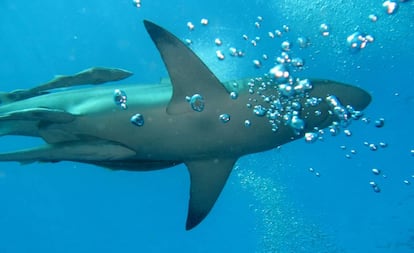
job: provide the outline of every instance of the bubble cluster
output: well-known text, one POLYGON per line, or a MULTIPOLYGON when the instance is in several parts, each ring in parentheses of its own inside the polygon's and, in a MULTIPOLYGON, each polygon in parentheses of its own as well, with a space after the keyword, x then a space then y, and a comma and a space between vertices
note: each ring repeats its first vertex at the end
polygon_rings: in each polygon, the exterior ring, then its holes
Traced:
POLYGON ((374 40, 373 36, 359 32, 355 32, 353 33, 347 37, 347 44, 351 52, 357 52, 365 48, 368 43, 370 43, 374 42, 374 40))
POLYGON ((127 109, 127 96, 125 92, 125 91, 119 89, 115 89, 113 94, 113 98, 116 105, 119 105, 123 110, 127 109))

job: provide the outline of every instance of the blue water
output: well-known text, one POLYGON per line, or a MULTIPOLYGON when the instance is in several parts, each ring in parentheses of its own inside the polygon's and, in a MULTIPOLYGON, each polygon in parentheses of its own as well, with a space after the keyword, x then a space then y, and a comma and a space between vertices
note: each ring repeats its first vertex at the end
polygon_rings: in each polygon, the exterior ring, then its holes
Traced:
MULTIPOLYGON (((123 68, 135 72, 134 76, 123 82, 136 83, 155 83, 167 74, 159 55, 144 29, 142 19, 149 19, 165 27, 181 38, 193 40, 191 46, 221 80, 227 80, 262 75, 274 65, 274 58, 280 54, 280 43, 285 40, 293 42, 291 53, 305 60, 305 69, 294 74, 301 77, 320 77, 358 85, 371 93, 373 100, 364 114, 372 123, 354 122, 350 128, 352 135, 325 136, 323 141, 310 144, 300 140, 270 151, 241 158, 214 208, 207 218, 193 231, 185 231, 189 182, 188 174, 184 166, 149 173, 115 172, 92 166, 67 162, 52 164, 33 164, 22 166, 16 163, 0 163, 0 253, 38 252, 333 252, 388 252, 403 253, 414 252, 414 139, 413 134, 414 86, 414 1, 398 2, 399 8, 393 15, 386 14, 381 1, 307 1, 301 0, 257 1, 188 1, 183 0, 163 1, 142 0, 142 7, 135 8, 130 0, 80 1, 17 1, 3 0, 0 4, 0 74, 1 90, 7 91, 35 86, 51 79, 54 75, 75 73, 92 66, 106 66, 123 68), (374 36, 374 41, 358 52, 352 52, 346 42, 348 36, 357 31, 374 36), (230 45, 243 50, 245 57, 232 57, 227 54, 230 45), (302 50, 295 42, 299 36, 309 38, 310 46, 302 50), (282 37, 271 39, 267 33, 276 29, 282 30, 282 37), (321 36, 320 25, 326 23, 329 28, 329 36, 321 36), (373 122, 381 117, 385 119, 384 127, 376 128, 373 122), (226 57, 223 61, 218 60, 214 52, 222 49, 226 57), (369 181, 375 181, 381 189, 380 193, 374 192, 369 181), (363 142, 376 144, 379 148, 373 152, 363 142), (257 36, 261 38, 255 48, 249 41, 257 36), (263 65, 256 69, 252 62, 259 58, 263 65), (220 38, 224 44, 219 47, 214 44, 214 38, 220 38), (374 23, 367 17, 374 13, 379 19, 374 23), (196 29, 189 31, 186 24, 192 21, 196 29), (205 27, 199 23, 203 17, 210 21, 205 27), (259 29, 255 25, 259 16, 263 17, 259 29), (373 167, 381 170, 381 175, 372 174, 373 167), (384 148, 379 146, 380 141, 389 144, 384 148), (249 36, 248 42, 242 38, 243 33, 249 36), (262 60, 263 54, 269 55, 269 60, 262 60), (284 31, 283 25, 289 26, 289 32, 284 31)), ((40 143, 37 139, 18 137, 1 137, 0 150, 4 151, 40 143)))

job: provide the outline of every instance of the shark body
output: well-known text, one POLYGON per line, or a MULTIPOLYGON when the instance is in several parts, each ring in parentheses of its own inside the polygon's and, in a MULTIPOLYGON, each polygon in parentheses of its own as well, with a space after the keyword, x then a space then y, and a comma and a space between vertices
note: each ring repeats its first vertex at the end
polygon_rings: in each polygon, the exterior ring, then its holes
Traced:
MULTIPOLYGON (((334 122, 341 120, 341 114, 335 113, 336 106, 325 99, 335 95, 342 105, 351 105, 355 111, 364 109, 370 102, 370 95, 360 88, 327 80, 311 80, 312 87, 307 91, 291 97, 282 94, 274 88, 260 89, 252 94, 252 79, 245 79, 224 83, 220 82, 202 61, 184 44, 170 32, 149 21, 144 21, 147 31, 157 47, 169 73, 170 81, 159 84, 103 86, 54 92, 50 89, 90 83, 94 84, 126 78, 131 73, 117 69, 94 68, 69 77, 56 78, 49 83, 27 90, 20 90, 0 95, 0 135, 20 135, 40 137, 46 142, 45 146, 0 154, 0 161, 17 161, 22 163, 72 161, 93 164, 115 170, 145 171, 168 168, 184 162, 190 174, 191 184, 186 230, 192 229, 206 217, 216 201, 237 159, 244 155, 271 149, 302 137, 307 132, 328 127, 334 122), (263 102, 266 106, 260 107, 267 112, 264 116, 251 109, 264 97, 270 97, 272 101, 281 101, 285 106, 274 108, 263 102), (114 89, 123 91, 127 97, 124 107, 114 103, 114 89), (198 94, 202 96, 201 109, 196 111, 186 99, 198 94), (304 123, 299 127, 291 122, 296 115, 304 123), (311 106, 305 104, 311 97, 320 101, 311 106), (229 97, 230 92, 237 92, 237 100, 229 97), (292 111, 292 100, 301 105, 292 111), (269 117, 271 110, 280 112, 269 117), (140 122, 130 122, 135 117, 140 122), (290 121, 283 118, 290 115, 290 121)), ((265 82, 257 78, 255 82, 265 82)))

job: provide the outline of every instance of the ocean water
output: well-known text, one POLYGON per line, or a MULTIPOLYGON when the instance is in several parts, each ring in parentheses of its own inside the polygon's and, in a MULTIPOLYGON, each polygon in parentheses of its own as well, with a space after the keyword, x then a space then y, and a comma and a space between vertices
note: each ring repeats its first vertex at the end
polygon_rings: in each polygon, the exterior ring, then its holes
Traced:
MULTIPOLYGON (((312 143, 299 140, 270 151, 243 157, 239 160, 213 210, 199 226, 188 232, 184 228, 187 211, 189 177, 183 165, 166 170, 142 173, 111 171, 93 166, 68 162, 49 164, 34 163, 22 166, 17 163, 0 163, 0 253, 43 252, 276 252, 286 253, 345 252, 414 253, 414 139, 413 134, 414 86, 414 1, 395 1, 398 8, 390 13, 383 7, 384 1, 296 0, 246 1, 190 1, 186 0, 156 1, 142 0, 139 8, 129 0, 83 1, 17 1, 3 0, 0 4, 0 90, 7 91, 32 87, 47 81, 57 74, 71 74, 93 66, 119 67, 133 71, 134 75, 122 83, 156 83, 168 74, 142 23, 142 19, 148 19, 164 27, 184 40, 192 40, 191 47, 221 80, 260 76, 268 72, 282 51, 282 42, 289 41, 291 48, 288 53, 305 61, 303 68, 292 72, 294 76, 326 78, 356 85, 368 91, 374 99, 364 113, 367 122, 355 121, 349 128, 351 136, 341 133, 337 136, 323 135, 323 139, 312 143), (365 48, 352 49, 346 38, 358 31, 365 41, 365 48), (243 52, 244 57, 233 57, 228 53, 231 46, 243 52), (375 121, 384 118, 384 127, 375 127, 375 121), (217 59, 216 50, 222 50, 225 60, 217 59), (304 38, 307 46, 301 47, 298 38, 304 38), (196 28, 189 30, 187 22, 192 22, 196 28), (216 37, 222 41, 221 47, 214 43, 216 37), (207 26, 200 23, 202 18, 209 20, 207 26), (380 191, 376 191, 370 183, 374 181, 380 191), (378 176, 373 169, 381 170, 378 176)), ((42 143, 34 138, 5 136, 0 139, 0 150, 5 151, 42 143)))

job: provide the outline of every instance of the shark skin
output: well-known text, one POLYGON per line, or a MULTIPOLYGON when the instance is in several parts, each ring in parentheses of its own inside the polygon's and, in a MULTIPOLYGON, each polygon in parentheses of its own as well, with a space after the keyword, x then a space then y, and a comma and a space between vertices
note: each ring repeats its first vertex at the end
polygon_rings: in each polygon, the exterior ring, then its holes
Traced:
MULTIPOLYGON (((104 86, 98 86, 53 92, 46 90, 55 88, 54 83, 31 89, 42 93, 26 91, 25 96, 6 100, 0 106, 0 136, 9 135, 18 135, 40 137, 46 142, 43 146, 0 154, 0 161, 16 161, 22 163, 71 161, 96 165, 115 170, 148 171, 167 168, 184 163, 189 171, 191 183, 186 229, 190 230, 196 226, 207 216, 219 196, 236 161, 242 156, 271 149, 300 138, 307 132, 325 128, 340 120, 337 114, 333 113, 332 105, 326 101, 326 97, 335 95, 342 105, 351 105, 354 110, 362 110, 371 102, 371 96, 362 89, 349 85, 327 80, 311 79, 312 89, 304 96, 299 96, 295 99, 303 105, 298 112, 304 123, 304 127, 298 131, 287 124, 279 123, 277 131, 272 131, 268 118, 256 116, 246 104, 253 98, 259 99, 263 95, 273 94, 275 98, 282 96, 273 89, 269 89, 261 94, 252 94, 248 92, 248 84, 253 79, 244 79, 222 83, 197 56, 182 42, 167 30, 149 21, 144 21, 144 25, 158 50, 168 71, 171 83, 104 86), (204 97, 205 108, 201 111, 194 111, 185 97, 200 94, 204 97), (120 89, 127 94, 127 108, 122 108, 114 102, 113 94, 115 89, 120 89), (131 116, 140 113, 145 121, 141 127, 130 123, 131 116), (313 106, 305 106, 307 96, 320 98, 320 102, 313 106), (224 124, 220 119, 221 114, 230 114, 230 120, 224 124), (238 99, 230 99, 229 94, 232 90, 238 93, 238 99), (245 120, 250 120, 251 126, 245 127, 245 120)), ((76 78, 67 85, 62 81, 55 87, 65 87, 85 84, 88 80, 76 78)), ((106 78, 98 78, 102 84, 106 78)), ((289 103, 289 97, 284 99, 289 103)))

